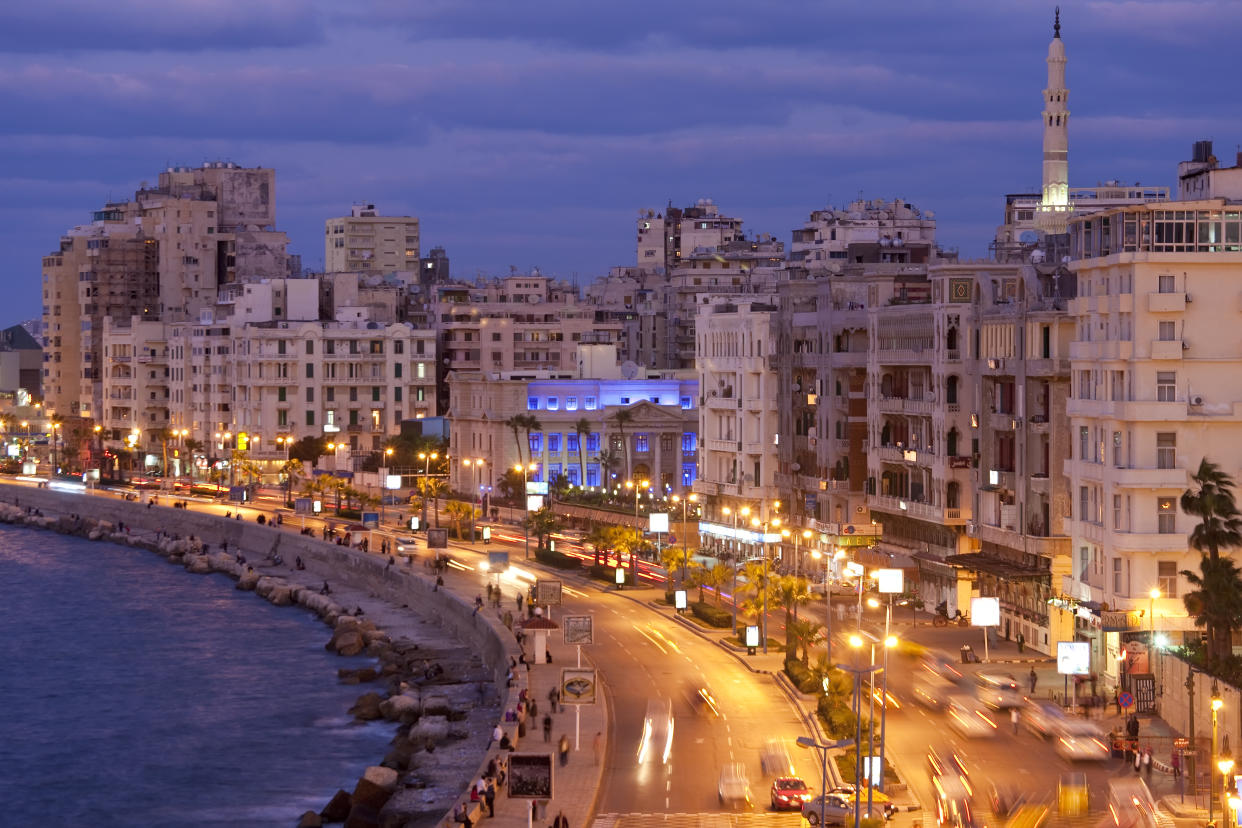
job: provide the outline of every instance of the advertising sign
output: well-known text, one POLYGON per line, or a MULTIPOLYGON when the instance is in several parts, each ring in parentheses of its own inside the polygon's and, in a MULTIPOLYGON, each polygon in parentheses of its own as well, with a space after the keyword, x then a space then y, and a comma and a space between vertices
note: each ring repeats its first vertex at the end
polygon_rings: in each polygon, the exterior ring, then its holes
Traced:
POLYGON ((312 510, 312 502, 310 498, 302 497, 294 499, 294 510, 295 514, 303 515, 310 514, 312 510))
POLYGON ((674 591, 674 605, 677 610, 684 610, 688 608, 687 595, 687 591, 683 589, 674 591))
POLYGON ((229 500, 233 502, 245 502, 248 498, 248 494, 247 487, 243 486, 235 485, 229 488, 229 500))
POLYGON ((525 485, 526 495, 547 495, 549 492, 549 484, 545 481, 534 481, 528 480, 525 485))
POLYGON ((314 514, 320 514, 322 511, 323 505, 321 500, 314 500, 312 504, 312 509, 314 514))
POLYGON ((887 594, 899 594, 904 591, 903 580, 903 571, 900 569, 880 569, 875 572, 879 592, 887 594))
POLYGON ((421 521, 419 516, 416 515, 409 518, 409 528, 413 531, 418 531, 421 526, 421 521))
POLYGON ((430 549, 442 549, 447 547, 448 530, 444 528, 427 528, 427 547, 430 549))
POLYGON ((528 494, 526 500, 527 505, 526 506, 528 512, 538 511, 543 508, 543 497, 540 495, 528 494))
POLYGON ((669 530, 669 515, 666 513, 651 513, 649 516, 649 532, 654 533, 667 533, 669 530))
POLYGON ((745 631, 745 643, 748 648, 752 648, 760 646, 760 627, 757 625, 748 625, 745 631))
POLYGON ((369 529, 374 529, 379 527, 379 514, 376 512, 363 512, 361 515, 361 522, 363 526, 369 529))
POLYGON ((999 597, 980 597, 971 599, 970 618, 971 626, 982 627, 999 626, 1000 618, 999 597))
POLYGON ((597 688, 595 670, 591 668, 563 668, 561 672, 561 700, 563 704, 594 704, 596 700, 596 692, 597 688))
POLYGON ((385 480, 385 488, 391 490, 396 490, 402 488, 402 476, 398 474, 387 474, 385 480))
POLYGON ((593 615, 567 615, 561 620, 563 632, 564 643, 570 645, 588 645, 593 643, 593 615))
POLYGON ((619 565, 616 569, 615 578, 615 583, 619 585, 624 584, 626 580, 625 569, 619 565))
POLYGON ((1127 641, 1123 652, 1126 673, 1131 675, 1150 673, 1150 660, 1146 643, 1141 641, 1127 641))
POLYGON ((868 781, 870 785, 879 787, 882 783, 882 761, 880 756, 864 756, 862 760, 864 776, 868 781))
POLYGON ((1064 675, 1090 675, 1090 642, 1077 642, 1063 641, 1057 643, 1057 673, 1064 675))
POLYGON ((502 573, 508 570, 510 563, 509 553, 506 551, 489 551, 488 556, 488 570, 491 572, 502 573))
POLYGON ((484 544, 489 544, 491 539, 491 526, 483 526, 481 530, 481 534, 482 540, 484 544))
POLYGON ((546 606, 560 605, 562 601, 562 582, 557 580, 538 579, 535 584, 535 594, 536 602, 541 605, 546 606))
POLYGON ((553 768, 553 758, 551 754, 536 754, 510 753, 509 759, 508 794, 509 798, 540 799, 544 800, 552 799, 553 786, 552 782, 553 768))

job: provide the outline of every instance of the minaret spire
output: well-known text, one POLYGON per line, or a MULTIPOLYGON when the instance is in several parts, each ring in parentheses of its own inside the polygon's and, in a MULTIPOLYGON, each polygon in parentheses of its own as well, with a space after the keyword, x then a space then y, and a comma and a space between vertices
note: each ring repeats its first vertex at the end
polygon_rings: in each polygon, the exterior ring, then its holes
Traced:
POLYGON ((1055 8, 1054 37, 1054 38, 1059 39, 1060 37, 1060 22, 1059 17, 1060 9, 1058 5, 1055 8))
POLYGON ((1072 209, 1068 195, 1068 123, 1070 114, 1067 104, 1069 91, 1066 87, 1066 61, 1065 46, 1060 34, 1059 5, 1055 13, 1054 36, 1049 45, 1047 59, 1047 87, 1044 91, 1043 122, 1043 177, 1039 223, 1049 233, 1065 233, 1067 214, 1072 209))

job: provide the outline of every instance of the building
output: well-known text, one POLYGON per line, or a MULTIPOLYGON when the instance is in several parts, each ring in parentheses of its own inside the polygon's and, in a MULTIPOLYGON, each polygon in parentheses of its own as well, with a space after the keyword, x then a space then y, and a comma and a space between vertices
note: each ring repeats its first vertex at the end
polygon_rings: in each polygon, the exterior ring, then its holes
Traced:
POLYGON ((1076 330, 1070 353, 1073 387, 1068 409, 1073 452, 1065 464, 1073 495, 1069 523, 1074 556, 1072 572, 1065 578, 1066 612, 1077 615, 1077 636, 1092 643, 1093 669, 1117 681, 1120 649, 1126 638, 1153 629, 1174 642, 1198 635, 1182 601, 1188 586, 1180 571, 1198 569, 1199 555, 1186 544, 1197 518, 1181 513, 1178 502, 1202 459, 1209 459, 1236 478, 1242 464, 1241 343, 1238 339, 1238 275, 1242 270, 1242 199, 1236 189, 1240 168, 1216 169, 1198 144, 1187 187, 1216 196, 1195 200, 1120 207, 1070 221, 1071 268, 1078 278, 1078 296, 1069 306, 1076 330))
POLYGON ((354 204, 349 215, 325 220, 325 272, 387 273, 397 271, 416 271, 420 269, 419 237, 419 218, 407 216, 396 217, 379 215, 374 204, 354 204))
POLYGON ((512 372, 453 371, 449 376, 452 462, 449 483, 457 491, 473 491, 476 485, 492 485, 508 468, 535 463, 528 479, 546 482, 562 476, 573 486, 618 488, 628 481, 648 480, 653 491, 664 495, 687 491, 695 482, 698 446, 698 382, 689 372, 652 372, 617 362, 615 344, 582 345, 581 366, 568 371, 512 372), (539 422, 539 429, 515 432, 508 421, 516 415, 531 415, 539 422), (483 460, 482 474, 477 463, 464 464, 464 459, 483 460))
POLYGON ((869 201, 854 201, 842 209, 814 210, 805 224, 794 231, 789 259, 792 265, 801 266, 810 271, 839 271, 844 264, 880 263, 889 264, 926 264, 937 254, 934 216, 898 199, 888 202, 878 199, 869 201))
POLYGON ((24 389, 28 394, 36 399, 42 399, 41 388, 41 381, 43 370, 42 350, 37 339, 21 325, 16 325, 0 330, 0 394, 14 394, 20 389, 24 389))
POLYGON ((676 208, 670 203, 663 213, 648 209, 640 210, 637 222, 637 246, 636 265, 641 271, 669 273, 682 262, 683 255, 700 248, 720 248, 729 242, 743 240, 742 220, 721 215, 718 206, 709 198, 701 198, 692 207, 676 208))

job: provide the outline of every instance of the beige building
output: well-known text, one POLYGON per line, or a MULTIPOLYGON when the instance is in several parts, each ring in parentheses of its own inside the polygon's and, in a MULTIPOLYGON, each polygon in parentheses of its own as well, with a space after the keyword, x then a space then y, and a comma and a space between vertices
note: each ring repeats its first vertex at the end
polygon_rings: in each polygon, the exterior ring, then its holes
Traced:
POLYGON ((418 272, 420 254, 419 218, 407 216, 397 217, 380 215, 373 204, 357 205, 352 206, 350 216, 326 219, 325 224, 325 272, 388 273, 398 271, 418 272))
POLYGON ((1068 405, 1073 453, 1065 465, 1074 494, 1069 522, 1074 558, 1073 571, 1065 578, 1066 612, 1077 612, 1079 635, 1092 642, 1095 669, 1116 679, 1118 654, 1127 632, 1154 628, 1175 642, 1194 629, 1182 601, 1188 586, 1180 571, 1198 569, 1199 557, 1186 543, 1197 519, 1181 512, 1177 502, 1204 457, 1238 479, 1242 462, 1242 378, 1238 274, 1242 268, 1242 200, 1235 187, 1242 169, 1215 170, 1205 157, 1198 189, 1220 197, 1119 208, 1070 221, 1072 268, 1078 279, 1078 297, 1069 306, 1076 332, 1070 353, 1074 391, 1068 405))
POLYGON ((670 204, 663 213, 649 209, 640 210, 637 222, 637 248, 636 265, 640 270, 667 273, 680 265, 684 257, 701 248, 721 248, 730 242, 743 240, 741 219, 721 215, 719 208, 710 198, 701 198, 692 207, 676 208, 670 204))

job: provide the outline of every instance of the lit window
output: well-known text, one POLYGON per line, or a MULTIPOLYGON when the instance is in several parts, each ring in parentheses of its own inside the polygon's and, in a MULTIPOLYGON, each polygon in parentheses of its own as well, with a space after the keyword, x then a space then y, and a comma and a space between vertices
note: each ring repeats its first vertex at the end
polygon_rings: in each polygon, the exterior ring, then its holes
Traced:
POLYGON ((538 410, 538 397, 533 396, 529 397, 528 396, 527 407, 528 410, 538 410))
POLYGON ((576 396, 570 396, 566 398, 565 405, 565 410, 570 411, 578 410, 578 401, 576 396))
POLYGON ((546 406, 546 410, 551 411, 555 411, 559 410, 559 401, 558 397, 551 396, 547 398, 546 406))
POLYGON ((597 401, 596 397, 592 396, 585 396, 584 406, 585 410, 597 410, 597 401))

